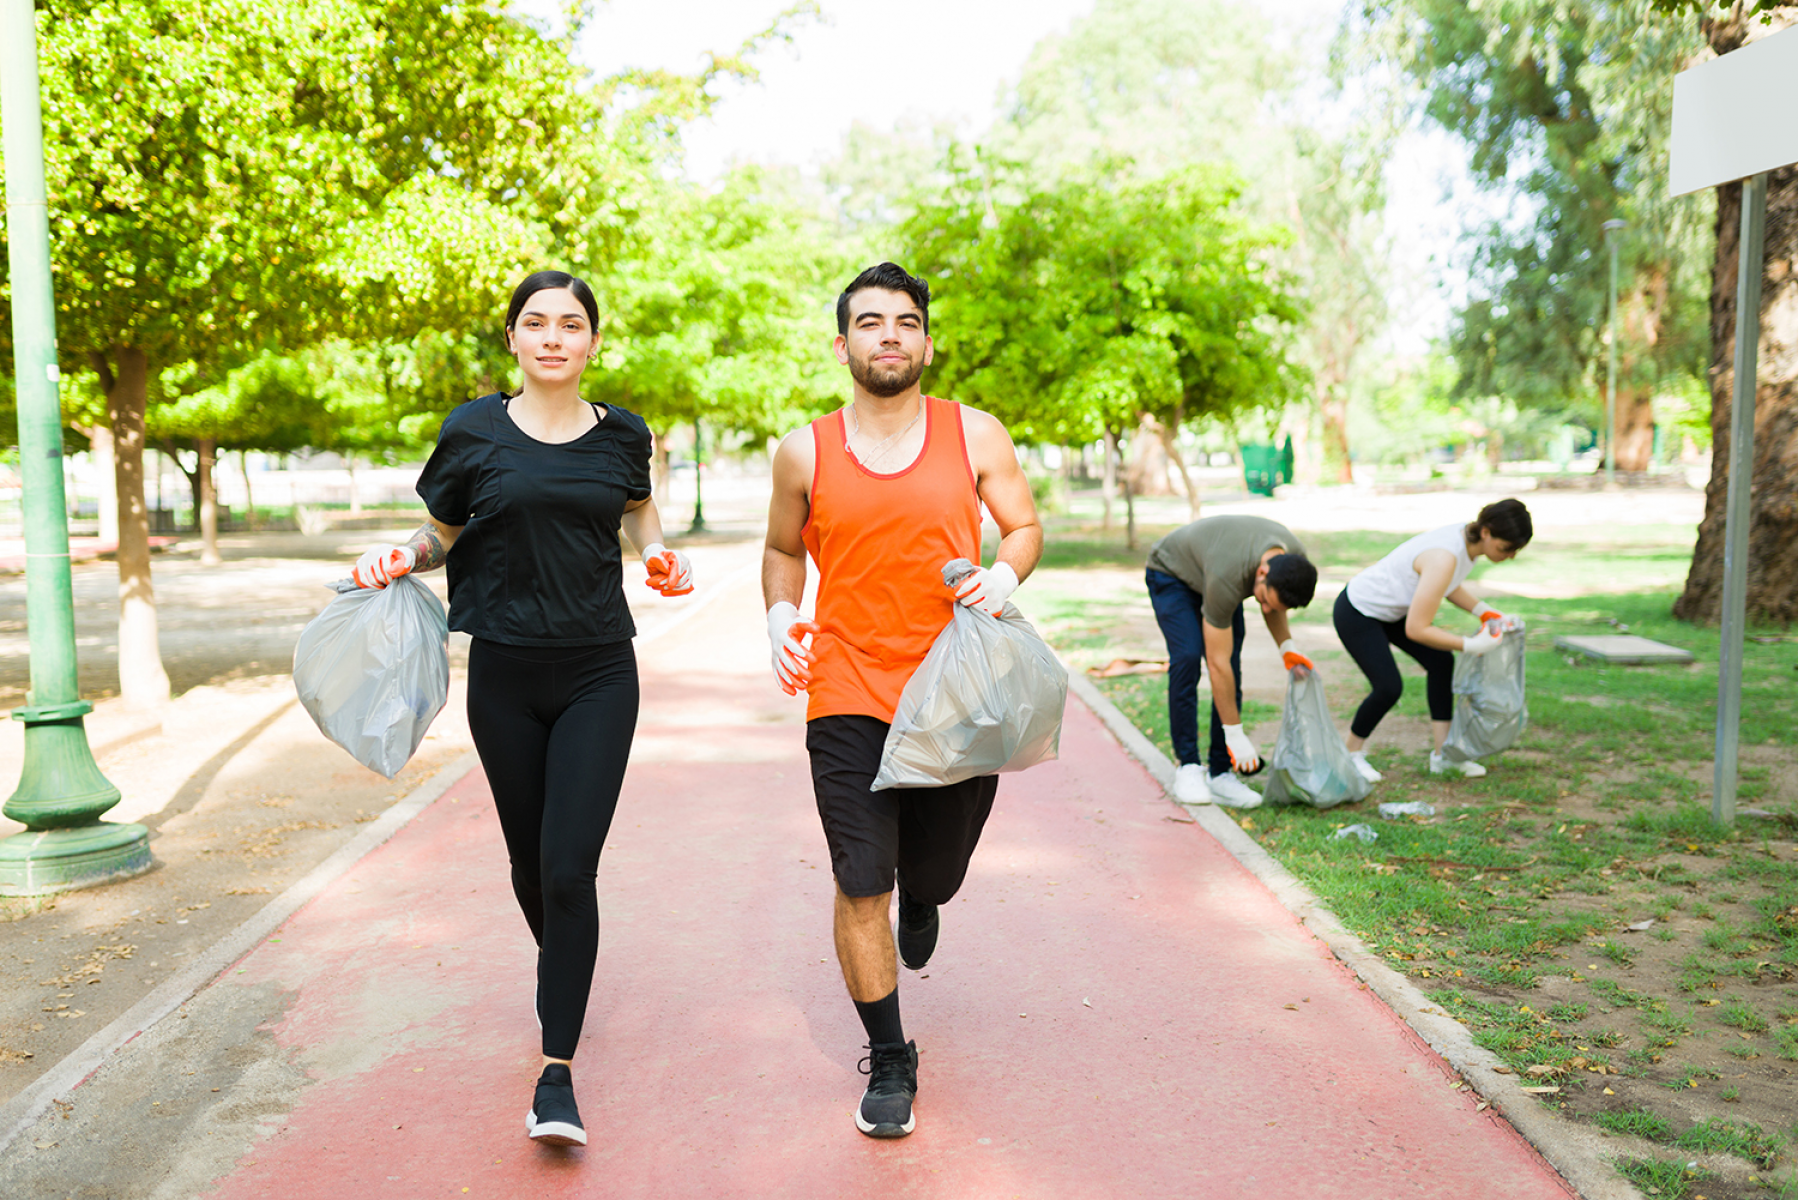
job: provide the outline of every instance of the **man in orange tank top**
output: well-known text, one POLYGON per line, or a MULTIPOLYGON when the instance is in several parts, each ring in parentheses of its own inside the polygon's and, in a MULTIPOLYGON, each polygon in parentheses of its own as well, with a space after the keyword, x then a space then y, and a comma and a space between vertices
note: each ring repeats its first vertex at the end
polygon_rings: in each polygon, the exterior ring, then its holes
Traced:
POLYGON ((1026 478, 1004 425, 986 413, 921 394, 919 380, 934 351, 928 328, 929 287, 890 262, 859 274, 838 299, 835 353, 853 378, 850 404, 787 436, 777 449, 762 579, 777 678, 786 692, 808 691, 807 748, 835 880, 834 938, 845 981, 867 1033, 869 1082, 855 1116, 859 1130, 875 1138, 903 1137, 915 1127, 917 1046, 905 1038, 899 1009, 897 958, 919 971, 936 948, 940 907, 958 891, 996 794, 996 775, 945 787, 870 791, 901 690, 961 602, 996 613, 1041 557, 1042 534, 1026 478), (942 584, 941 566, 953 557, 980 561, 982 503, 1002 533, 995 562, 952 592, 942 584), (800 618, 809 555, 820 567, 815 620, 800 618), (898 956, 888 907, 898 884, 898 956))

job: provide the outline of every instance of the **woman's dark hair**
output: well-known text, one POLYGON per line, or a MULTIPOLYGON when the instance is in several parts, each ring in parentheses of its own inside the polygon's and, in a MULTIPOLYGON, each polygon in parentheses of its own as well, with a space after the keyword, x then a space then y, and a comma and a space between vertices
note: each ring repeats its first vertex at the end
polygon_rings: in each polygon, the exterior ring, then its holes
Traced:
POLYGON ((923 333, 929 334, 929 287, 924 281, 911 275, 898 265, 889 261, 880 263, 861 272, 842 292, 837 300, 836 315, 839 335, 847 335, 849 315, 849 302, 852 294, 862 290, 875 289, 905 293, 915 302, 923 316, 923 333))
POLYGON ((1287 609, 1305 608, 1314 597, 1318 574, 1316 568, 1304 555, 1297 553, 1283 553, 1268 560, 1268 572, 1265 578, 1266 585, 1278 594, 1287 609))
POLYGON ((1507 498, 1487 505, 1481 509, 1476 520, 1466 525, 1465 536, 1470 545, 1479 540, 1482 530, 1516 549, 1522 549, 1533 537, 1533 526, 1529 512, 1522 502, 1514 498, 1507 498))
POLYGON ((567 272, 556 270, 543 270, 534 273, 521 282, 513 293, 507 310, 504 328, 509 331, 514 329, 525 305, 534 294, 543 290, 569 289, 586 311, 591 327, 596 331, 599 321, 598 305, 594 293, 586 282, 567 272))

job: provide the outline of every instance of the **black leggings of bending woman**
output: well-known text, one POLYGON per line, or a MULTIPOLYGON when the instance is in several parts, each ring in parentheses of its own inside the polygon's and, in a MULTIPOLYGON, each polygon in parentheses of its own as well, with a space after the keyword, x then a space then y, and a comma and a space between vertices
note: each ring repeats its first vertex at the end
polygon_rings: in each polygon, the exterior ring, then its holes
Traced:
POLYGON ((534 993, 545 1061, 525 1124, 532 1139, 551 1145, 586 1144, 570 1073, 596 968, 598 937, 596 879, 599 860, 618 803, 638 712, 635 628, 624 598, 620 534, 641 550, 650 586, 668 597, 693 590, 686 557, 666 549, 650 486, 651 437, 643 420, 621 408, 589 403, 578 392, 582 369, 599 351, 597 304, 588 285, 563 272, 545 270, 526 279, 514 292, 505 322, 506 340, 524 378, 519 392, 473 399, 449 414, 417 486, 430 517, 405 545, 373 548, 358 561, 354 575, 362 586, 383 587, 397 574, 448 566, 451 627, 472 635, 467 697, 470 727, 493 794, 509 855, 514 893, 539 950, 534 993))

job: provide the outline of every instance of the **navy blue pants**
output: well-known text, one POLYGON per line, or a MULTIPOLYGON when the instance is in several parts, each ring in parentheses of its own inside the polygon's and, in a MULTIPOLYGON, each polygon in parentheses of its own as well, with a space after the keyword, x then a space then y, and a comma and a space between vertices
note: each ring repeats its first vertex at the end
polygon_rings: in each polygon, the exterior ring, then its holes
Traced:
MULTIPOLYGON (((1179 765, 1199 763, 1197 731, 1197 688, 1205 658, 1201 595, 1174 576, 1149 568, 1145 577, 1155 615, 1169 652, 1168 704, 1171 739, 1179 765)), ((1214 703, 1210 711, 1210 745, 1207 763, 1210 775, 1225 775, 1232 770, 1220 716, 1214 703)), ((1239 605, 1231 618, 1232 644, 1230 664, 1235 680, 1235 697, 1240 718, 1242 699, 1241 654, 1245 633, 1244 617, 1239 605)))

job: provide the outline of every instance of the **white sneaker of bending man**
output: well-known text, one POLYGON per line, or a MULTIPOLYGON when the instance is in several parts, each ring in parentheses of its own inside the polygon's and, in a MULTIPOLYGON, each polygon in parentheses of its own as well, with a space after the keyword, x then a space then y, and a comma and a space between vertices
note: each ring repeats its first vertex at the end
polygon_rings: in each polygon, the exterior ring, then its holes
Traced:
POLYGON ((1173 783, 1173 796, 1182 804, 1202 804, 1209 803, 1212 797, 1206 782, 1206 771, 1200 764, 1183 764, 1177 767, 1173 783))
POLYGON ((1377 783, 1383 781, 1383 775, 1368 762, 1364 751, 1352 751, 1350 757, 1356 770, 1364 780, 1370 783, 1377 783))
POLYGON ((1475 761, 1450 762, 1439 749, 1431 752, 1429 763, 1429 769, 1432 774, 1458 773, 1470 779, 1487 775, 1487 769, 1475 761))
POLYGON ((1232 773, 1209 776, 1208 787, 1213 804, 1234 808, 1254 808, 1262 803, 1262 796, 1250 788, 1232 773))

